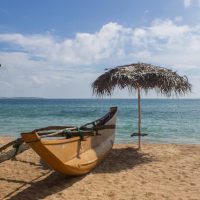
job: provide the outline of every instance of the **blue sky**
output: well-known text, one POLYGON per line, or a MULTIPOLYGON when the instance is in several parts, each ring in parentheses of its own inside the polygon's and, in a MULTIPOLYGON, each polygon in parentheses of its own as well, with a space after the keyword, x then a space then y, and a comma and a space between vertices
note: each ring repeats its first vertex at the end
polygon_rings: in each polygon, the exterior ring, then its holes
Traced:
MULTIPOLYGON (((99 1, 95 0, 41 0, 43 1, 36 0, 32 1, 28 0, 1 0, 0 9, 0 62, 2 66, 0 76, 0 97, 28 96, 56 98, 92 98, 91 82, 95 80, 100 74, 104 72, 104 68, 118 66, 116 65, 138 62, 145 62, 170 68, 178 72, 182 75, 187 75, 190 81, 193 85, 193 93, 186 97, 195 98, 200 98, 200 0, 170 0, 166 1, 154 0, 103 0, 99 1)), ((116 91, 113 97, 125 98, 129 97, 128 91, 116 91)), ((158 97, 152 93, 147 97, 158 97)))

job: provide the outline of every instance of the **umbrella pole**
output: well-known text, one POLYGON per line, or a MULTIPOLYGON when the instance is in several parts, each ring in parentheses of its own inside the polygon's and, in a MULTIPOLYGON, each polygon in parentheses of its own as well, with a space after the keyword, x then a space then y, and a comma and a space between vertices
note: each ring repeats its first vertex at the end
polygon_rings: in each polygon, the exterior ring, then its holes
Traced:
POLYGON ((142 148, 141 147, 141 116, 140 101, 140 87, 138 87, 138 149, 142 148))

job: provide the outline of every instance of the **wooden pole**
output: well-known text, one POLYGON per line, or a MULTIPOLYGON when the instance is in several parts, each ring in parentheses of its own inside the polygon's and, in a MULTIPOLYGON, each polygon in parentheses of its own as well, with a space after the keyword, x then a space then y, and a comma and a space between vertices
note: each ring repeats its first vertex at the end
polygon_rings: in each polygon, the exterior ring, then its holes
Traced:
POLYGON ((140 101, 140 87, 138 87, 138 149, 142 148, 141 147, 141 116, 140 101))

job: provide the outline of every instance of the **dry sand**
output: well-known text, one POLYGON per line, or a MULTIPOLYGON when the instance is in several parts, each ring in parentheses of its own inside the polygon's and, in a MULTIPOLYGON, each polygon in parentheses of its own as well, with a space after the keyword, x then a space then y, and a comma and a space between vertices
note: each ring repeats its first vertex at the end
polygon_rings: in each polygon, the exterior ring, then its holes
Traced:
MULTIPOLYGON (((164 199, 175 200, 200 200, 200 145, 186 145, 164 144, 143 144, 141 151, 137 151, 136 146, 131 144, 113 145, 115 146, 104 162, 92 172, 84 176, 78 177, 65 177, 48 168, 31 149, 17 156, 17 160, 0 163, 0 199, 23 200, 31 200, 46 199, 50 200, 71 199, 79 200, 92 199, 90 200, 101 199, 105 200, 110 199, 118 199, 151 200, 156 199, 160 200, 164 199)), ((8 138, 0 138, 0 144, 5 143, 8 138)))

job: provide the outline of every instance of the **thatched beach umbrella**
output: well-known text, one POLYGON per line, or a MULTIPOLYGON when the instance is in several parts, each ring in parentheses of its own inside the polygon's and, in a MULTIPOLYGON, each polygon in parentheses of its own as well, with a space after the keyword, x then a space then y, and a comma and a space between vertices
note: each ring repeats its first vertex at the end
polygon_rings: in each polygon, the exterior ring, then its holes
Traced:
POLYGON ((163 95, 169 96, 174 95, 178 96, 179 95, 183 95, 191 91, 191 85, 188 81, 187 76, 180 76, 175 72, 169 69, 148 64, 144 63, 136 63, 132 64, 120 66, 107 70, 104 74, 100 76, 92 83, 93 93, 99 96, 108 95, 112 95, 112 94, 116 86, 120 89, 127 88, 131 92, 138 92, 138 134, 137 132, 138 138, 138 147, 141 148, 141 121, 140 100, 140 96, 141 90, 144 90, 147 94, 150 89, 154 89, 158 93, 165 94, 163 95))

